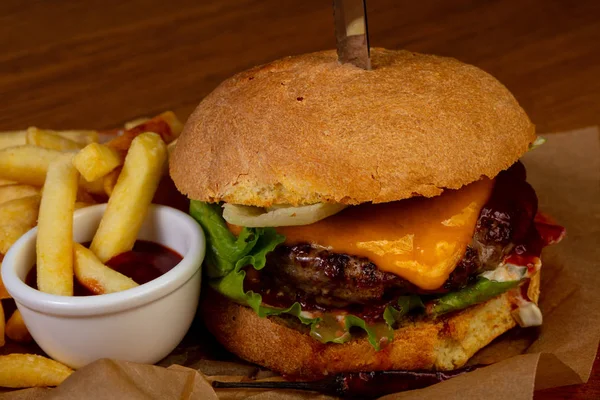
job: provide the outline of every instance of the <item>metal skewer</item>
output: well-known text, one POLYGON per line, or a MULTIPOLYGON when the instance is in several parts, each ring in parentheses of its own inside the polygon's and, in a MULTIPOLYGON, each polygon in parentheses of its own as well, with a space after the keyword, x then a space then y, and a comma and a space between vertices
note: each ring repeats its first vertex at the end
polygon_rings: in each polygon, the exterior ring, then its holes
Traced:
POLYGON ((371 69, 369 43, 366 6, 366 0, 333 0, 335 29, 337 45, 338 59, 340 63, 350 63, 360 68, 368 70, 371 69))
POLYGON ((349 373, 343 373, 317 381, 304 382, 282 381, 258 382, 254 381, 234 382, 228 382, 212 381, 212 387, 222 389, 228 388, 271 389, 287 389, 319 392, 325 394, 343 397, 349 397, 372 398, 403 391, 423 388, 447 380, 474 370, 481 366, 473 366, 446 372, 434 371, 380 371, 349 373))

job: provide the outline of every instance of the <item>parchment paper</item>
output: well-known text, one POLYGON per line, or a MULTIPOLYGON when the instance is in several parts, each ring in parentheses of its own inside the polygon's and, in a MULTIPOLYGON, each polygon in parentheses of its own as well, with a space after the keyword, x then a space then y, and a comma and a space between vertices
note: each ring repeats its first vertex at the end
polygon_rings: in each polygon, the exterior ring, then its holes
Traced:
MULTIPOLYGON (((547 143, 526 155, 523 160, 527 168, 528 179, 538 194, 541 210, 551 215, 567 228, 567 237, 561 244, 547 248, 543 255, 541 307, 544 315, 544 325, 538 329, 515 329, 499 338, 476 355, 470 362, 491 365, 428 388, 385 396, 385 399, 443 399, 447 400, 471 398, 502 399, 532 399, 534 390, 587 382, 600 340, 600 185, 600 141, 597 127, 572 132, 547 135, 547 143)), ((77 371, 56 389, 27 389, 4 394, 8 399, 79 399, 83 398, 106 399, 122 398, 133 399, 277 399, 332 398, 311 393, 289 391, 221 390, 216 394, 208 382, 213 379, 235 381, 246 379, 280 379, 270 372, 240 361, 223 350, 203 329, 201 325, 196 324, 178 348, 158 366, 143 365, 113 360, 100 360, 77 371)))

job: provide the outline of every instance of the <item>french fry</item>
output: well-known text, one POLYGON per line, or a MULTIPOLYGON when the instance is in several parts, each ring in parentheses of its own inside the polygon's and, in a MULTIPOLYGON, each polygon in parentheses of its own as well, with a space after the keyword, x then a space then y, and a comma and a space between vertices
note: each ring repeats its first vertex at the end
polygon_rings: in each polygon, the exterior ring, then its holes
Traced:
POLYGON ((25 131, 8 131, 4 132, 0 132, 0 149, 8 148, 17 146, 21 146, 26 144, 25 131))
MULTIPOLYGON (((85 145, 99 141, 99 135, 97 131, 93 130, 65 130, 59 131, 55 130, 43 129, 43 131, 54 134, 81 144, 85 146, 85 145)), ((14 131, 0 132, 0 149, 11 147, 20 146, 27 144, 26 136, 27 134, 27 130, 14 131)))
POLYGON ((123 154, 107 146, 97 143, 93 143, 88 145, 76 154, 73 160, 73 163, 85 180, 89 182, 100 179, 119 166, 123 164, 124 158, 123 154))
POLYGON ((74 206, 74 210, 79 210, 79 209, 95 205, 95 203, 91 203, 85 202, 77 201, 74 206))
POLYGON ((103 264, 95 255, 92 251, 78 243, 74 243, 74 270, 75 276, 79 282, 81 284, 95 294, 102 294, 113 293, 129 289, 138 286, 136 282, 124 275, 103 264))
POLYGON ((4 179, 0 179, 0 187, 4 186, 17 184, 17 182, 9 180, 4 179))
POLYGON ((143 133, 148 132, 159 134, 165 143, 170 143, 178 137, 182 130, 183 126, 172 111, 167 111, 149 120, 123 132, 123 134, 118 136, 106 143, 107 146, 112 148, 117 151, 123 152, 127 152, 134 138, 143 133))
MULTIPOLYGON (((170 158, 174 150, 177 143, 178 139, 175 139, 175 140, 168 144, 167 146, 167 150, 168 158, 170 158)), ((165 163, 162 174, 164 176, 169 176, 169 162, 165 163)))
POLYGON ((0 387, 17 388, 58 386, 74 371, 63 364, 42 356, 31 354, 18 354, 13 354, 0 356, 0 387))
POLYGON ((67 296, 73 296, 73 250, 72 241, 74 204, 75 204, 78 186, 78 173, 72 163, 73 154, 65 154, 50 164, 44 188, 40 206, 38 222, 38 232, 36 245, 37 257, 37 285, 39 290, 46 293, 67 296))
POLYGON ((152 133, 143 133, 133 140, 117 182, 108 201, 108 205, 92 242, 90 248, 103 263, 120 253, 131 250, 158 185, 166 158, 166 145, 159 135, 152 133))
MULTIPOLYGON (((11 298, 10 294, 9 294, 4 285, 0 274, 0 300, 7 299, 11 298)), ((1 271, 2 264, 2 260, 4 256, 0 254, 0 269, 1 271)))
POLYGON ((17 184, 17 182, 9 180, 4 179, 0 179, 0 187, 4 186, 13 185, 17 184))
POLYGON ((0 347, 4 346, 5 344, 5 316, 3 306, 1 301, 0 304, 0 347))
POLYGON ((65 130, 59 131, 45 130, 47 131, 56 134, 65 138, 83 145, 82 147, 91 143, 97 143, 99 140, 99 135, 97 131, 93 130, 65 130))
POLYGON ((28 197, 13 200, 0 204, 0 253, 6 254, 9 248, 22 235, 35 226, 37 220, 40 201, 40 196, 36 195, 28 197))
POLYGON ((17 308, 12 315, 6 323, 5 330, 6 336, 12 340, 22 343, 27 343, 32 341, 32 338, 25 324, 21 314, 17 308))
POLYGON ((87 192, 96 195, 105 196, 104 184, 104 180, 103 178, 90 182, 86 181, 83 177, 80 176, 79 181, 79 186, 87 192))
POLYGON ((0 150, 0 178, 34 186, 43 186, 48 166, 52 161, 63 154, 59 151, 47 149, 32 145, 24 145, 22 146, 8 148, 0 150))
POLYGON ((125 130, 129 130, 150 120, 150 118, 146 117, 142 117, 126 122, 124 125, 125 130))
MULTIPOLYGON (((0 300, 8 299, 12 298, 6 289, 0 276, 0 300)), ((1 267, 1 262, 0 265, 1 267)))
POLYGON ((38 188, 28 185, 22 185, 16 184, 12 185, 0 186, 0 204, 8 201, 40 194, 40 192, 38 188))
POLYGON ((169 156, 171 156, 171 155, 174 150, 177 143, 177 139, 175 139, 175 140, 168 144, 167 148, 169 156))
POLYGON ((110 197, 111 196, 118 179, 119 176, 121 172, 121 168, 117 168, 119 169, 114 170, 103 178, 103 186, 105 194, 110 197))
POLYGON ((83 145, 54 133, 33 127, 32 127, 27 130, 26 139, 28 144, 34 145, 49 149, 61 151, 79 150, 85 146, 83 145))
POLYGON ((169 125, 171 129, 171 137, 166 139, 166 143, 169 143, 179 137, 183 129, 183 125, 172 111, 166 111, 159 115, 159 117, 166 121, 169 125))

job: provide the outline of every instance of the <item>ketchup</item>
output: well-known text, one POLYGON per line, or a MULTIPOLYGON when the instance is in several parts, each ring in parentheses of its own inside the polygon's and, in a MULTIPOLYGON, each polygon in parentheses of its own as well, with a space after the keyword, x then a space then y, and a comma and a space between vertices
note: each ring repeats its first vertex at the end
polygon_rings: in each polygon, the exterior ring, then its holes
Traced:
MULTIPOLYGON (((114 257, 104 264, 130 278, 140 285, 151 281, 161 276, 173 268, 182 260, 182 256, 173 250, 154 242, 141 240, 138 240, 131 251, 125 252, 114 257)), ((74 276, 74 296, 89 296, 96 295, 79 283, 74 276)), ((26 283, 37 290, 37 283, 36 265, 29 272, 26 278, 26 283)), ((84 243, 84 247, 89 247, 89 243, 84 243)))
POLYGON ((526 266, 530 272, 535 271, 535 262, 539 260, 543 247, 560 242, 564 237, 566 233, 565 228, 559 225, 550 217, 538 211, 534 218, 534 222, 525 238, 519 243, 515 247, 514 251, 507 257, 506 262, 521 266, 526 266))

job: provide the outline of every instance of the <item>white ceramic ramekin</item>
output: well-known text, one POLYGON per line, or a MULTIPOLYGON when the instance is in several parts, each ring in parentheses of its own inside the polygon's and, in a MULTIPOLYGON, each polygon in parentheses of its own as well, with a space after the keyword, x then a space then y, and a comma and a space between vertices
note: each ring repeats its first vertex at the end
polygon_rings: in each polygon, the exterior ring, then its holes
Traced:
MULTIPOLYGON (((178 252, 184 258, 179 264, 157 279, 132 289, 117 293, 95 296, 71 297, 46 294, 32 288, 24 283, 27 274, 35 262, 37 227, 24 234, 10 249, 2 262, 2 278, 8 291, 14 299, 32 336, 38 344, 49 356, 74 368, 78 368, 103 357, 152 364, 169 354, 179 343, 189 328, 196 312, 201 284, 201 266, 205 252, 205 239, 199 224, 188 215, 171 207, 152 205, 149 210, 137 239, 153 241, 178 252)), ((103 204, 78 210, 74 216, 74 241, 82 243, 91 241, 107 206, 103 204)))

